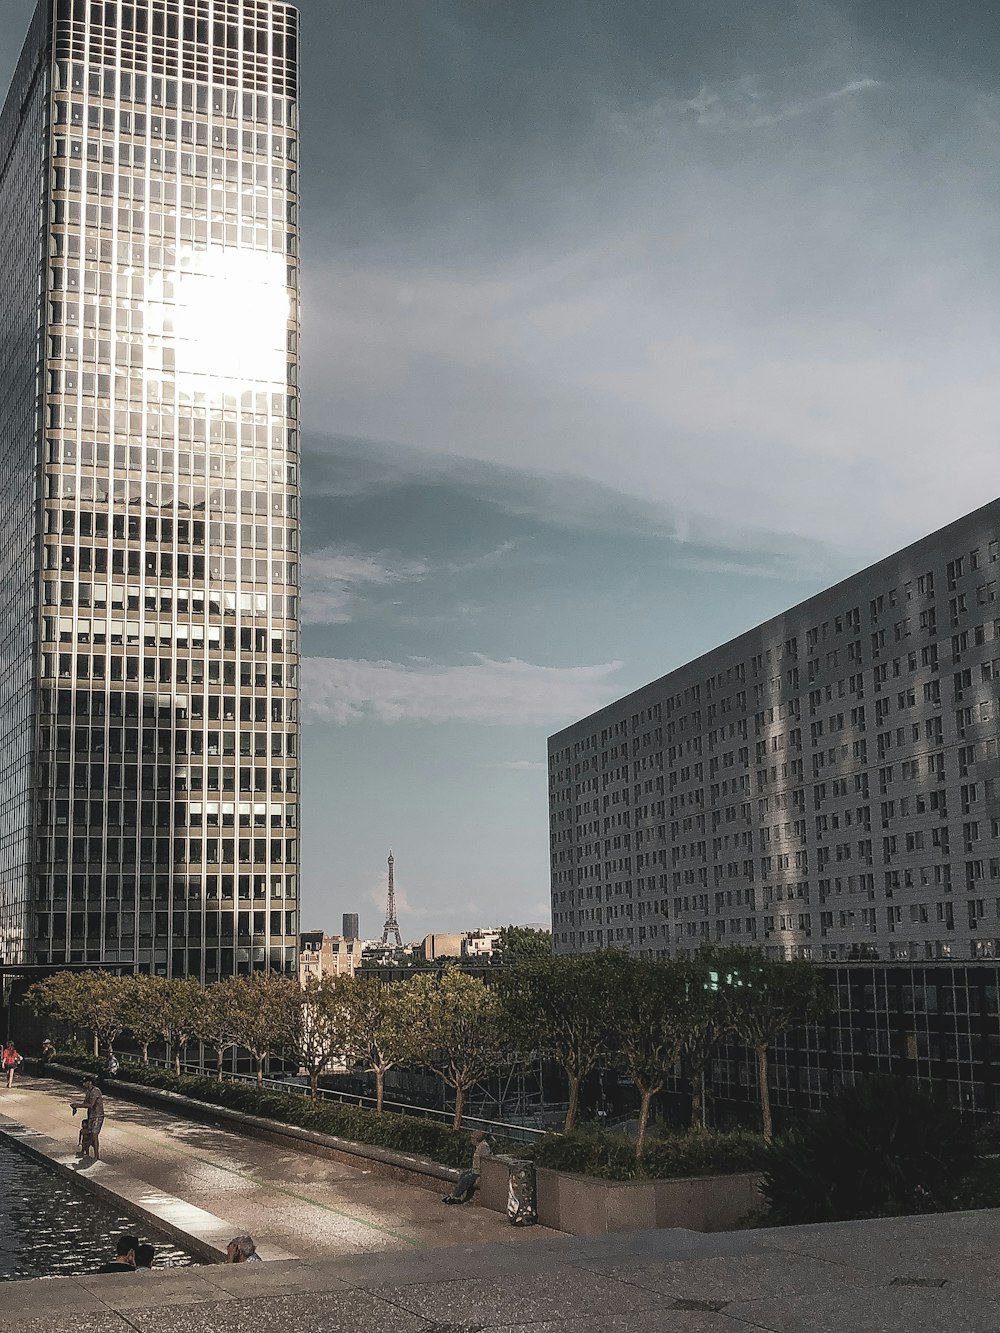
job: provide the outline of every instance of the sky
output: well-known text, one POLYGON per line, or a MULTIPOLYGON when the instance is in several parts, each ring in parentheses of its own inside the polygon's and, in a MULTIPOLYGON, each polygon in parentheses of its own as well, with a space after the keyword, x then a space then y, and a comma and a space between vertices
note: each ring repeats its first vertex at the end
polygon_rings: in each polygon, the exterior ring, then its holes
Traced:
MULTIPOLYGON (((386 858, 392 848, 403 934, 548 919, 546 737, 561 727, 996 496, 1000 415, 1000 8, 986 0, 671 0, 303 0, 304 563, 303 926, 338 930, 342 911, 359 910, 365 935, 381 932, 386 858)), ((0 0, 0 86, 8 80, 32 4, 0 0)))

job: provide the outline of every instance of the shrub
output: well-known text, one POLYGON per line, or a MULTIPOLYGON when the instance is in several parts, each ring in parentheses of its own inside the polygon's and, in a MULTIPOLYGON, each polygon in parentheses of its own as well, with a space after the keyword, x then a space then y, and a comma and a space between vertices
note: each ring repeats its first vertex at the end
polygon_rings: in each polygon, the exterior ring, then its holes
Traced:
POLYGON ((972 1125, 934 1093, 906 1080, 881 1076, 859 1081, 831 1096, 825 1108, 775 1144, 769 1150, 762 1191, 770 1206, 770 1222, 791 1224, 898 1215, 941 1210, 953 1206, 960 1183, 975 1161, 975 1133, 972 1125))
POLYGON ((548 1134, 535 1146, 534 1157, 537 1165, 567 1172, 614 1180, 661 1179, 723 1174, 759 1169, 766 1157, 765 1143, 759 1135, 746 1131, 698 1130, 647 1141, 643 1158, 637 1160, 633 1143, 622 1135, 599 1131, 578 1131, 567 1135, 548 1134))
MULTIPOLYGON (((331 1101, 316 1101, 298 1094, 258 1088, 254 1085, 177 1074, 164 1069, 124 1061, 116 1078, 138 1085, 177 1093, 210 1104, 366 1144, 380 1146, 425 1157, 446 1166, 468 1167, 471 1153, 468 1134, 430 1119, 385 1113, 380 1116, 364 1108, 331 1101)), ((100 1073, 104 1065, 91 1059, 72 1062, 81 1070, 100 1073)))

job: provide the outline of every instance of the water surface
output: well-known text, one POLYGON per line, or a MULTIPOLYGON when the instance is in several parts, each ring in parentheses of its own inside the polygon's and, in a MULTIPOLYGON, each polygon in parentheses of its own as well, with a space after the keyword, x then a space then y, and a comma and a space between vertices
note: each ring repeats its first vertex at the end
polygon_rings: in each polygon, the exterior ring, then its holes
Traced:
POLYGON ((155 1247, 154 1268, 192 1265, 198 1261, 177 1246, 144 1230, 143 1224, 50 1170, 4 1140, 0 1142, 0 1281, 53 1276, 79 1276, 95 1272, 103 1262, 114 1257, 116 1240, 122 1233, 135 1234, 155 1247))

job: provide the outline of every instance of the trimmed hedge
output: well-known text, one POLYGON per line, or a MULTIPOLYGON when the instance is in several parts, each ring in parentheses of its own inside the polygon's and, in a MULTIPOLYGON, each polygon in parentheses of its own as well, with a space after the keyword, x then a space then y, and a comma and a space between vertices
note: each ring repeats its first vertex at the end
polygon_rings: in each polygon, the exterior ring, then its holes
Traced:
POLYGON ((664 1179, 729 1174, 761 1169, 767 1157, 766 1145, 759 1135, 746 1131, 699 1130, 647 1140, 644 1156, 637 1160, 633 1143, 624 1136, 605 1131, 577 1130, 567 1135, 549 1133, 535 1146, 534 1159, 537 1165, 567 1172, 614 1180, 664 1179))

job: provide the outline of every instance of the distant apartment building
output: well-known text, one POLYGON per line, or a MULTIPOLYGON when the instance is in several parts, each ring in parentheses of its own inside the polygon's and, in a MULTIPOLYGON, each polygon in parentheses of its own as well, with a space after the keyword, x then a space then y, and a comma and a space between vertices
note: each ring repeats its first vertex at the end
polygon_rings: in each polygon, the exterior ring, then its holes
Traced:
POLYGON ((353 976, 361 961, 362 943, 358 940, 328 935, 321 931, 303 932, 299 938, 299 984, 304 988, 310 979, 320 980, 325 977, 353 976))
POLYGON ((358 939, 359 935, 359 915, 356 913, 344 913, 342 919, 342 934, 345 939, 352 940, 358 939))
POLYGON ((498 945, 500 934, 499 929, 482 929, 460 932, 435 933, 425 936, 421 944, 414 947, 427 962, 444 959, 489 958, 498 945))
POLYGON ((1000 957, 1000 599, 1000 504, 998 499, 549 738, 551 884, 554 948, 563 953, 619 945, 641 955, 668 956, 706 943, 757 944, 776 957, 907 960, 1000 957))

